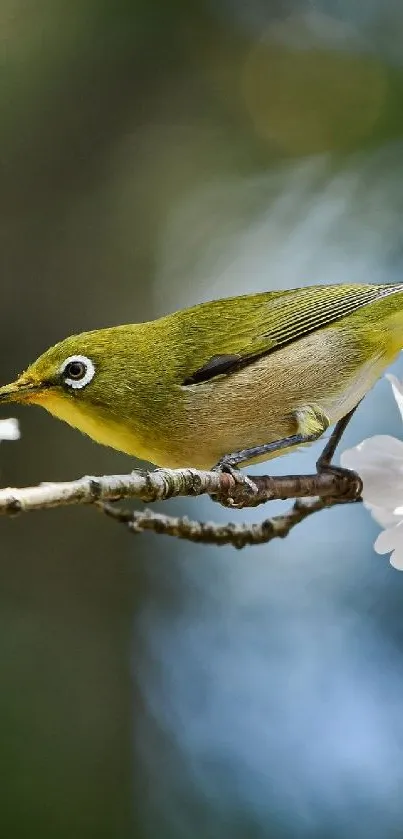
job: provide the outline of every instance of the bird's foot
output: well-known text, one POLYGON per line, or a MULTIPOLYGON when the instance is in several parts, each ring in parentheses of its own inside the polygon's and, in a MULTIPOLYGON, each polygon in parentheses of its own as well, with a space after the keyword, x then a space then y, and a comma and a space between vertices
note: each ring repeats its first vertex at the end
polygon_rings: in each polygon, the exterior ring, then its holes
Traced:
POLYGON ((231 475, 237 486, 230 492, 221 492, 210 496, 213 500, 227 507, 240 509, 246 506, 252 506, 248 502, 248 498, 254 497, 258 493, 258 489, 254 481, 248 476, 241 473, 238 468, 234 466, 223 458, 213 467, 211 471, 218 472, 231 475), (247 490, 247 499, 245 497, 245 490, 247 490), (239 492, 236 491, 239 487, 239 492))
POLYGON ((351 502, 361 501, 362 497, 363 483, 361 477, 353 470, 342 467, 320 462, 320 459, 317 464, 317 470, 318 474, 332 474, 343 480, 344 478, 346 485, 346 492, 341 496, 341 499, 346 501, 346 503, 351 502))

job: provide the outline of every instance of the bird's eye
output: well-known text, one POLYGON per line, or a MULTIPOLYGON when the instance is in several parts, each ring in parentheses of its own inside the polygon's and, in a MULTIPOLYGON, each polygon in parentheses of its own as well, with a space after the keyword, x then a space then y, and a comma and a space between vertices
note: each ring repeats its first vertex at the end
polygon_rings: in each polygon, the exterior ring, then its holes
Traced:
POLYGON ((76 380, 80 380, 85 376, 86 370, 86 366, 83 362, 77 361, 71 361, 67 366, 64 372, 66 376, 72 379, 76 380))
POLYGON ((92 379, 95 373, 95 367, 92 361, 87 357, 79 355, 75 356, 71 356, 65 360, 60 370, 62 376, 65 384, 74 389, 79 389, 85 387, 92 379))

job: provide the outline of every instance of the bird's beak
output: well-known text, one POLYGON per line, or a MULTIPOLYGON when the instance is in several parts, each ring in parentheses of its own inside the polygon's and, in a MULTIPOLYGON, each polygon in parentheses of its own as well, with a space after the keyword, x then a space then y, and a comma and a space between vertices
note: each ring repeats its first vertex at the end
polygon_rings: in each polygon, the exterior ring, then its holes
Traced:
POLYGON ((36 394, 44 388, 41 385, 33 382, 25 380, 22 377, 11 383, 0 388, 0 403, 21 402, 29 402, 36 394))

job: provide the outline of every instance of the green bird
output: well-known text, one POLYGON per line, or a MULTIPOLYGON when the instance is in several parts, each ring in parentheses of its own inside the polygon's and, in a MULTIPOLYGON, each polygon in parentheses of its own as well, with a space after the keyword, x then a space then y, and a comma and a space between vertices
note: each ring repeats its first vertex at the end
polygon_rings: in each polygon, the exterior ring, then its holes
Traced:
POLYGON ((37 404, 101 443, 161 466, 207 468, 260 462, 317 439, 336 422, 341 433, 354 409, 403 347, 403 285, 338 285, 309 287, 239 296, 199 304, 152 321, 105 328, 68 337, 47 350, 12 383, 0 388, 0 401, 37 404))

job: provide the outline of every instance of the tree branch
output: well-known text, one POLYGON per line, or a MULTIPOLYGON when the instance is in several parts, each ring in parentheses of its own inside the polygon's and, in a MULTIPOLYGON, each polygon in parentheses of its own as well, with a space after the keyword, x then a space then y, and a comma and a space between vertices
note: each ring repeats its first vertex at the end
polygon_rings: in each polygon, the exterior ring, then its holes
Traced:
POLYGON ((42 483, 32 487, 0 489, 0 514, 12 514, 75 504, 89 504, 99 501, 113 501, 126 498, 135 498, 149 503, 179 496, 198 496, 209 494, 224 505, 239 508, 256 506, 271 500, 319 496, 323 498, 354 500, 360 495, 361 481, 353 472, 325 472, 320 474, 291 476, 254 476, 250 479, 243 476, 211 471, 201 471, 189 469, 159 469, 152 471, 137 470, 127 475, 98 476, 85 476, 79 479, 67 482, 42 483))
POLYGON ((292 528, 313 514, 329 507, 339 504, 346 503, 344 499, 331 499, 316 498, 312 499, 299 500, 284 514, 266 519, 259 523, 239 524, 230 522, 222 525, 211 522, 203 522, 190 520, 186 517, 174 517, 156 513, 146 509, 142 512, 125 510, 118 508, 107 502, 97 502, 97 506, 109 516, 126 525, 131 532, 136 534, 149 530, 159 534, 168 535, 198 543, 221 545, 231 545, 238 549, 253 545, 265 544, 276 538, 284 538, 288 535, 292 528))
POLYGON ((129 474, 97 477, 87 476, 70 482, 44 483, 32 487, 0 489, 0 514, 7 515, 76 504, 94 504, 112 518, 127 525, 134 534, 147 530, 206 544, 231 544, 237 548, 270 542, 273 538, 286 537, 293 527, 309 516, 325 508, 352 501, 360 501, 361 482, 358 476, 345 470, 323 472, 319 474, 292 476, 256 476, 249 478, 241 474, 187 469, 159 469, 150 472, 137 470, 129 474), (215 500, 226 506, 239 508, 256 506, 271 500, 299 499, 286 513, 258 523, 243 524, 229 523, 222 525, 209 522, 191 521, 185 517, 173 517, 149 511, 132 511, 116 508, 110 502, 126 498, 135 498, 147 502, 161 501, 176 496, 199 496, 207 493, 215 500))

